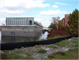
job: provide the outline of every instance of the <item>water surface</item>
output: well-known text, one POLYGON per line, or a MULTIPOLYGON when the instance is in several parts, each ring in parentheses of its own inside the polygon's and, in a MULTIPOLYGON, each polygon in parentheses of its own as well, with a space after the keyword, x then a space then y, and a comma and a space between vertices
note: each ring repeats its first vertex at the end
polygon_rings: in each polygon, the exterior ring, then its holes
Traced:
POLYGON ((48 32, 47 31, 43 34, 42 34, 40 38, 39 39, 39 40, 43 39, 47 39, 48 32))
POLYGON ((1 30, 0 33, 0 42, 1 44, 1 39, 2 39, 2 43, 11 43, 22 42, 26 42, 38 40, 45 39, 47 39, 48 32, 46 32, 39 37, 40 36, 34 37, 25 37, 15 36, 11 37, 13 36, 2 36, 2 38, 1 37, 1 30))

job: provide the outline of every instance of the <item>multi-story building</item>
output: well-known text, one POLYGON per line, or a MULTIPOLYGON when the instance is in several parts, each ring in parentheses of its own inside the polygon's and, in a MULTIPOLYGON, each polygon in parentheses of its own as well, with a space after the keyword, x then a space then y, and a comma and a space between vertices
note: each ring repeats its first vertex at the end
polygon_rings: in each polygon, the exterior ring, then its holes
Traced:
POLYGON ((9 26, 13 25, 17 26, 21 26, 24 25, 22 26, 26 25, 24 26, 29 25, 34 25, 38 27, 42 27, 42 25, 39 25, 41 24, 36 21, 34 21, 34 17, 8 17, 10 18, 6 18, 6 25, 11 25, 9 26))
POLYGON ((68 25, 69 14, 65 14, 65 19, 64 24, 65 26, 68 25))
POLYGON ((68 25, 69 14, 65 14, 65 18, 64 18, 58 22, 60 23, 60 24, 64 26, 68 25))
POLYGON ((12 17, 10 18, 6 18, 6 25, 34 25, 34 17, 12 17))

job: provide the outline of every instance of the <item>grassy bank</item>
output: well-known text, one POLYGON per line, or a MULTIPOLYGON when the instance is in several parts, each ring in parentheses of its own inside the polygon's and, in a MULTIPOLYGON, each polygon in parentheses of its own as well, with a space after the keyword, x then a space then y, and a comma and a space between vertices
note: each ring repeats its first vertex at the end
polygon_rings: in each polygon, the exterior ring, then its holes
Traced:
MULTIPOLYGON (((75 44, 75 46, 71 46, 71 47, 75 47, 75 49, 74 50, 70 49, 69 51, 65 52, 60 52, 60 51, 54 54, 49 54, 47 59, 78 59, 78 38, 73 38, 75 39, 71 42, 75 44)), ((62 41, 55 44, 59 46, 62 47, 66 46, 67 42, 68 41, 62 41)))
POLYGON ((12 52, 8 50, 5 50, 3 51, 4 53, 1 53, 1 59, 27 59, 28 60, 28 59, 31 59, 34 60, 35 58, 31 57, 33 54, 32 53, 38 53, 38 54, 41 53, 41 54, 47 54, 47 58, 44 58, 43 59, 41 58, 41 60, 49 60, 50 59, 51 60, 51 59, 78 59, 78 38, 72 38, 71 40, 64 40, 59 42, 53 45, 40 45, 40 46, 38 45, 31 48, 31 47, 26 48, 26 49, 25 48, 20 49, 17 51, 17 50, 15 50, 13 51, 14 54, 8 52, 12 52), (68 50, 68 51, 62 52, 62 51, 58 51, 58 52, 53 53, 52 52, 50 54, 47 54, 48 51, 40 47, 43 47, 46 46, 46 48, 49 48, 53 50, 53 49, 59 49, 59 48, 67 47, 67 48, 73 48, 68 50), (26 57, 24 57, 18 54, 22 54, 22 53, 26 55, 26 57), (34 51, 32 51, 32 53, 29 51, 32 50, 33 48, 35 49, 34 51), (27 52, 28 49, 31 49, 27 52), (25 49, 24 51, 23 49, 25 49), (37 49, 37 51, 36 50, 37 49), (74 48, 74 49, 73 49, 74 48), (15 52, 16 51, 16 52, 15 52), (14 52, 15 52, 15 53, 14 52))

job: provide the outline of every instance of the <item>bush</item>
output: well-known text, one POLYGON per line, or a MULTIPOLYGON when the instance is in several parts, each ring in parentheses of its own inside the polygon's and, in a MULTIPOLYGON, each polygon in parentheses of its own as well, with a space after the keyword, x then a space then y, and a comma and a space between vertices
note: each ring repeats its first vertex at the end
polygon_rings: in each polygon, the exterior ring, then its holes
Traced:
POLYGON ((70 33, 70 32, 66 30, 68 29, 64 26, 62 26, 58 25, 58 29, 55 27, 53 27, 51 32, 48 34, 48 38, 52 38, 56 36, 64 36, 64 37, 71 34, 70 33), (52 33, 52 31, 53 31, 53 32, 52 33))
POLYGON ((40 49, 39 48, 38 53, 45 53, 48 52, 44 49, 40 49))

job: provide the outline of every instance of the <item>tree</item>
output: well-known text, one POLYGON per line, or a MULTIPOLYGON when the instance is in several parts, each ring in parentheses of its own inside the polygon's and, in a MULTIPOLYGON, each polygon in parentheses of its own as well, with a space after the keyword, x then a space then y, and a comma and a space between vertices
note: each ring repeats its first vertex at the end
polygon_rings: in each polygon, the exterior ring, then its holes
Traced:
POLYGON ((58 20, 59 22, 60 17, 52 17, 53 21, 52 19, 53 23, 53 25, 56 26, 58 25, 58 20))
POLYGON ((57 27, 59 19, 61 18, 59 17, 52 17, 53 20, 52 20, 50 25, 49 28, 57 27))
POLYGON ((44 27, 40 21, 40 26, 41 24, 43 29, 44 27))
POLYGON ((63 26, 63 20, 59 20, 59 21, 58 25, 63 26))
POLYGON ((79 11, 76 9, 72 12, 73 13, 69 15, 69 18, 68 23, 72 33, 72 35, 77 34, 78 34, 78 15, 79 11))
POLYGON ((52 22, 49 27, 49 28, 53 28, 54 26, 52 22))

